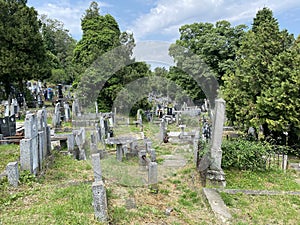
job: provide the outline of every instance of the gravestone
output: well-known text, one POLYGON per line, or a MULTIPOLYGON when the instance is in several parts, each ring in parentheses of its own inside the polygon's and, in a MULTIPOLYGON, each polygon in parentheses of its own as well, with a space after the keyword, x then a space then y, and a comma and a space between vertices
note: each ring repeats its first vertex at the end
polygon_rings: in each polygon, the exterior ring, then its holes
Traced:
POLYGON ((26 114, 24 125, 25 129, 25 138, 20 141, 20 158, 21 170, 27 170, 31 173, 36 175, 39 167, 39 163, 38 134, 38 128, 37 119, 35 114, 27 113, 29 114, 26 114))
POLYGON ((102 172, 101 168, 100 155, 99 153, 95 154, 92 154, 92 163, 93 167, 94 175, 95 182, 103 180, 102 179, 102 172))
POLYGON ((148 174, 148 183, 149 185, 153 185, 158 183, 158 167, 156 162, 151 162, 149 163, 148 174))
POLYGON ((7 164, 6 168, 6 172, 9 184, 15 187, 19 186, 18 185, 19 179, 19 177, 18 162, 11 162, 7 164))
POLYGON ((225 175, 221 167, 222 154, 221 143, 222 145, 223 126, 225 118, 225 101, 222 99, 219 99, 215 100, 215 106, 213 122, 213 130, 211 142, 210 153, 211 159, 210 166, 207 172, 207 179, 212 183, 221 186, 225 187, 226 186, 225 175))
POLYGON ((95 217, 99 222, 106 222, 108 219, 108 214, 107 199, 105 186, 102 180, 98 181, 93 182, 92 186, 93 198, 94 211, 95 217))
POLYGON ((151 162, 156 162, 156 153, 155 149, 150 149, 149 154, 150 154, 150 158, 151 162))
POLYGON ((69 122, 70 120, 71 115, 70 110, 69 104, 68 103, 64 103, 64 120, 65 122, 69 122))
POLYGON ((148 163, 147 154, 146 150, 141 150, 139 153, 139 164, 142 168, 147 166, 148 163))
POLYGON ((161 142, 163 142, 166 134, 166 125, 164 120, 162 119, 161 123, 160 124, 160 138, 161 142))
POLYGON ((54 114, 52 120, 52 126, 55 127, 60 127, 61 123, 61 116, 60 107, 60 103, 58 102, 57 104, 56 102, 54 114))

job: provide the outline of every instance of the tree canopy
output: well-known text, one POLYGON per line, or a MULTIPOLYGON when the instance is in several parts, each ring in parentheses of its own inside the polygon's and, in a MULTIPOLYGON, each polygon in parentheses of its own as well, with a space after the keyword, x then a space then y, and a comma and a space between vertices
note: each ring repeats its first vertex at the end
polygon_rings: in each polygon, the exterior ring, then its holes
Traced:
POLYGON ((37 17, 37 13, 35 9, 26 5, 27 1, 9 0, 0 0, 0 78, 5 88, 6 96, 10 93, 10 85, 17 82, 22 90, 23 86, 23 81, 34 78, 39 79, 43 79, 49 75, 49 69, 46 64, 46 53, 43 42, 42 36, 40 32, 41 24, 37 17))
POLYGON ((280 31, 278 21, 274 18, 271 9, 264 8, 258 11, 253 23, 252 29, 247 32, 237 53, 237 59, 235 63, 235 69, 224 76, 224 84, 223 92, 227 105, 227 115, 230 120, 237 125, 245 129, 250 126, 258 127, 262 126, 265 136, 272 135, 274 139, 279 139, 283 140, 284 132, 295 132, 296 127, 299 127, 299 99, 299 82, 299 51, 295 43, 293 48, 294 38, 286 30, 280 31))

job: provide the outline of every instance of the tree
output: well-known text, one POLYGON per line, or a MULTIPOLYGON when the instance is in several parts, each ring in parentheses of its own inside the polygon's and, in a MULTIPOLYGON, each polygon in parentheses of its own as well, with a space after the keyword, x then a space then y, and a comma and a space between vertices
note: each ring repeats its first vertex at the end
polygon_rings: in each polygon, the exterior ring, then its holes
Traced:
MULTIPOLYGON (((227 103, 227 115, 230 120, 241 127, 245 129, 250 126, 258 127, 262 125, 265 136, 272 134, 277 137, 282 136, 287 126, 291 119, 297 116, 291 109, 288 116, 282 115, 278 107, 294 108, 290 105, 294 100, 295 88, 290 92, 285 92, 287 100, 283 100, 282 96, 283 92, 279 87, 285 84, 288 80, 293 80, 293 69, 288 69, 278 62, 284 58, 283 54, 287 60, 287 54, 293 42, 293 36, 288 34, 286 30, 280 31, 278 21, 273 17, 271 9, 265 8, 259 11, 254 19, 253 26, 251 30, 247 32, 237 53, 237 59, 235 69, 224 76, 225 87, 223 89, 224 97, 227 103), (279 70, 285 68, 285 75, 279 70), (272 104, 277 101, 279 104, 272 104)), ((297 68, 296 64, 291 68, 297 68)), ((293 61, 293 58, 288 59, 293 61)))
POLYGON ((43 79, 49 75, 49 71, 46 65, 46 52, 43 43, 42 37, 39 31, 41 27, 41 24, 37 17, 37 13, 34 8, 30 8, 26 5, 27 1, 9 0, 1 0, 0 3, 0 78, 5 88, 6 98, 9 94, 11 84, 17 82, 21 90, 23 89, 23 81, 34 78, 39 79, 43 79))
POLYGON ((82 39, 78 42, 74 51, 74 61, 80 64, 86 68, 90 66, 97 58, 100 55, 120 45, 120 37, 121 33, 118 25, 114 18, 108 14, 104 16, 100 15, 99 10, 98 3, 93 1, 90 6, 86 11, 84 16, 81 21, 81 27, 83 32, 82 39))
POLYGON ((100 15, 98 5, 96 2, 92 2, 90 6, 86 11, 81 24, 83 32, 82 39, 78 42, 74 51, 74 61, 81 66, 83 70, 75 85, 77 89, 77 97, 79 97, 83 105, 86 109, 93 107, 94 101, 97 100, 100 111, 110 111, 116 97, 121 89, 127 84, 138 78, 145 76, 149 73, 149 68, 143 63, 135 63, 134 59, 131 59, 132 52, 135 45, 133 35, 125 32, 121 32, 117 23, 111 15, 100 15))
POLYGON ((182 26, 179 30, 180 34, 180 39, 176 41, 176 45, 182 46, 188 49, 195 54, 201 57, 201 58, 209 67, 216 75, 219 82, 222 82, 221 78, 225 73, 228 69, 233 69, 233 63, 235 59, 237 50, 240 46, 240 41, 244 34, 245 25, 239 25, 235 27, 231 27, 231 25, 228 21, 222 20, 224 21, 217 21, 215 25, 211 23, 196 23, 182 26))
POLYGON ((55 19, 54 20, 49 18, 45 15, 41 15, 42 24, 42 28, 41 30, 45 47, 46 48, 49 60, 48 61, 50 65, 51 69, 51 76, 47 79, 55 83, 71 83, 76 76, 77 71, 73 62, 73 53, 76 44, 76 40, 71 37, 68 30, 64 28, 64 24, 61 22, 55 19))

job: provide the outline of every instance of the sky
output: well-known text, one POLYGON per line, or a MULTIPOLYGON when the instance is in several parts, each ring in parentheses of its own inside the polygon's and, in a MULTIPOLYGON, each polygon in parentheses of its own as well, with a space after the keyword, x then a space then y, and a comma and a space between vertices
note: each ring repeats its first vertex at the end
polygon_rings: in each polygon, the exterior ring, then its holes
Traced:
MULTIPOLYGON (((100 15, 110 14, 115 18, 119 25, 121 31, 128 31, 133 33, 136 42, 153 41, 159 41, 172 43, 180 37, 179 29, 182 25, 203 22, 207 22, 214 23, 220 20, 228 20, 233 26, 241 24, 245 24, 250 27, 258 10, 267 7, 273 11, 273 15, 278 21, 281 29, 286 29, 297 37, 300 33, 300 0, 254 0, 250 1, 240 0, 122 0, 105 0, 103 1, 97 1, 100 8, 100 15)), ((38 0, 28 0, 27 5, 32 6, 37 10, 39 14, 46 14, 49 18, 58 20, 63 22, 65 28, 69 30, 73 38, 80 41, 82 33, 80 23, 86 9, 88 9, 91 1, 79 0, 50 0, 46 1, 38 0)))

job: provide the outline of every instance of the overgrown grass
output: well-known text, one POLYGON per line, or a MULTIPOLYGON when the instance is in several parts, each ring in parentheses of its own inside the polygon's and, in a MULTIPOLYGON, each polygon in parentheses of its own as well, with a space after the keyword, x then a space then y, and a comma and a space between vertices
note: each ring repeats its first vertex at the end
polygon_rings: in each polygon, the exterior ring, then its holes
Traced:
POLYGON ((221 193, 222 198, 231 211, 233 218, 232 224, 242 225, 243 224, 283 224, 289 224, 293 225, 300 224, 300 200, 299 196, 289 196, 285 195, 279 196, 254 196, 242 194, 231 195, 229 194, 221 193))
POLYGON ((295 171, 289 170, 285 172, 282 170, 273 170, 261 171, 250 171, 228 170, 225 171, 226 175, 226 182, 227 184, 226 188, 231 189, 238 189, 261 190, 274 190, 293 191, 297 190, 300 191, 300 185, 295 180, 297 175, 295 171))
POLYGON ((0 164, 0 173, 2 173, 5 169, 8 163, 11 162, 18 161, 20 156, 20 149, 19 145, 10 144, 8 145, 0 145, 0 153, 1 157, 0 164))

